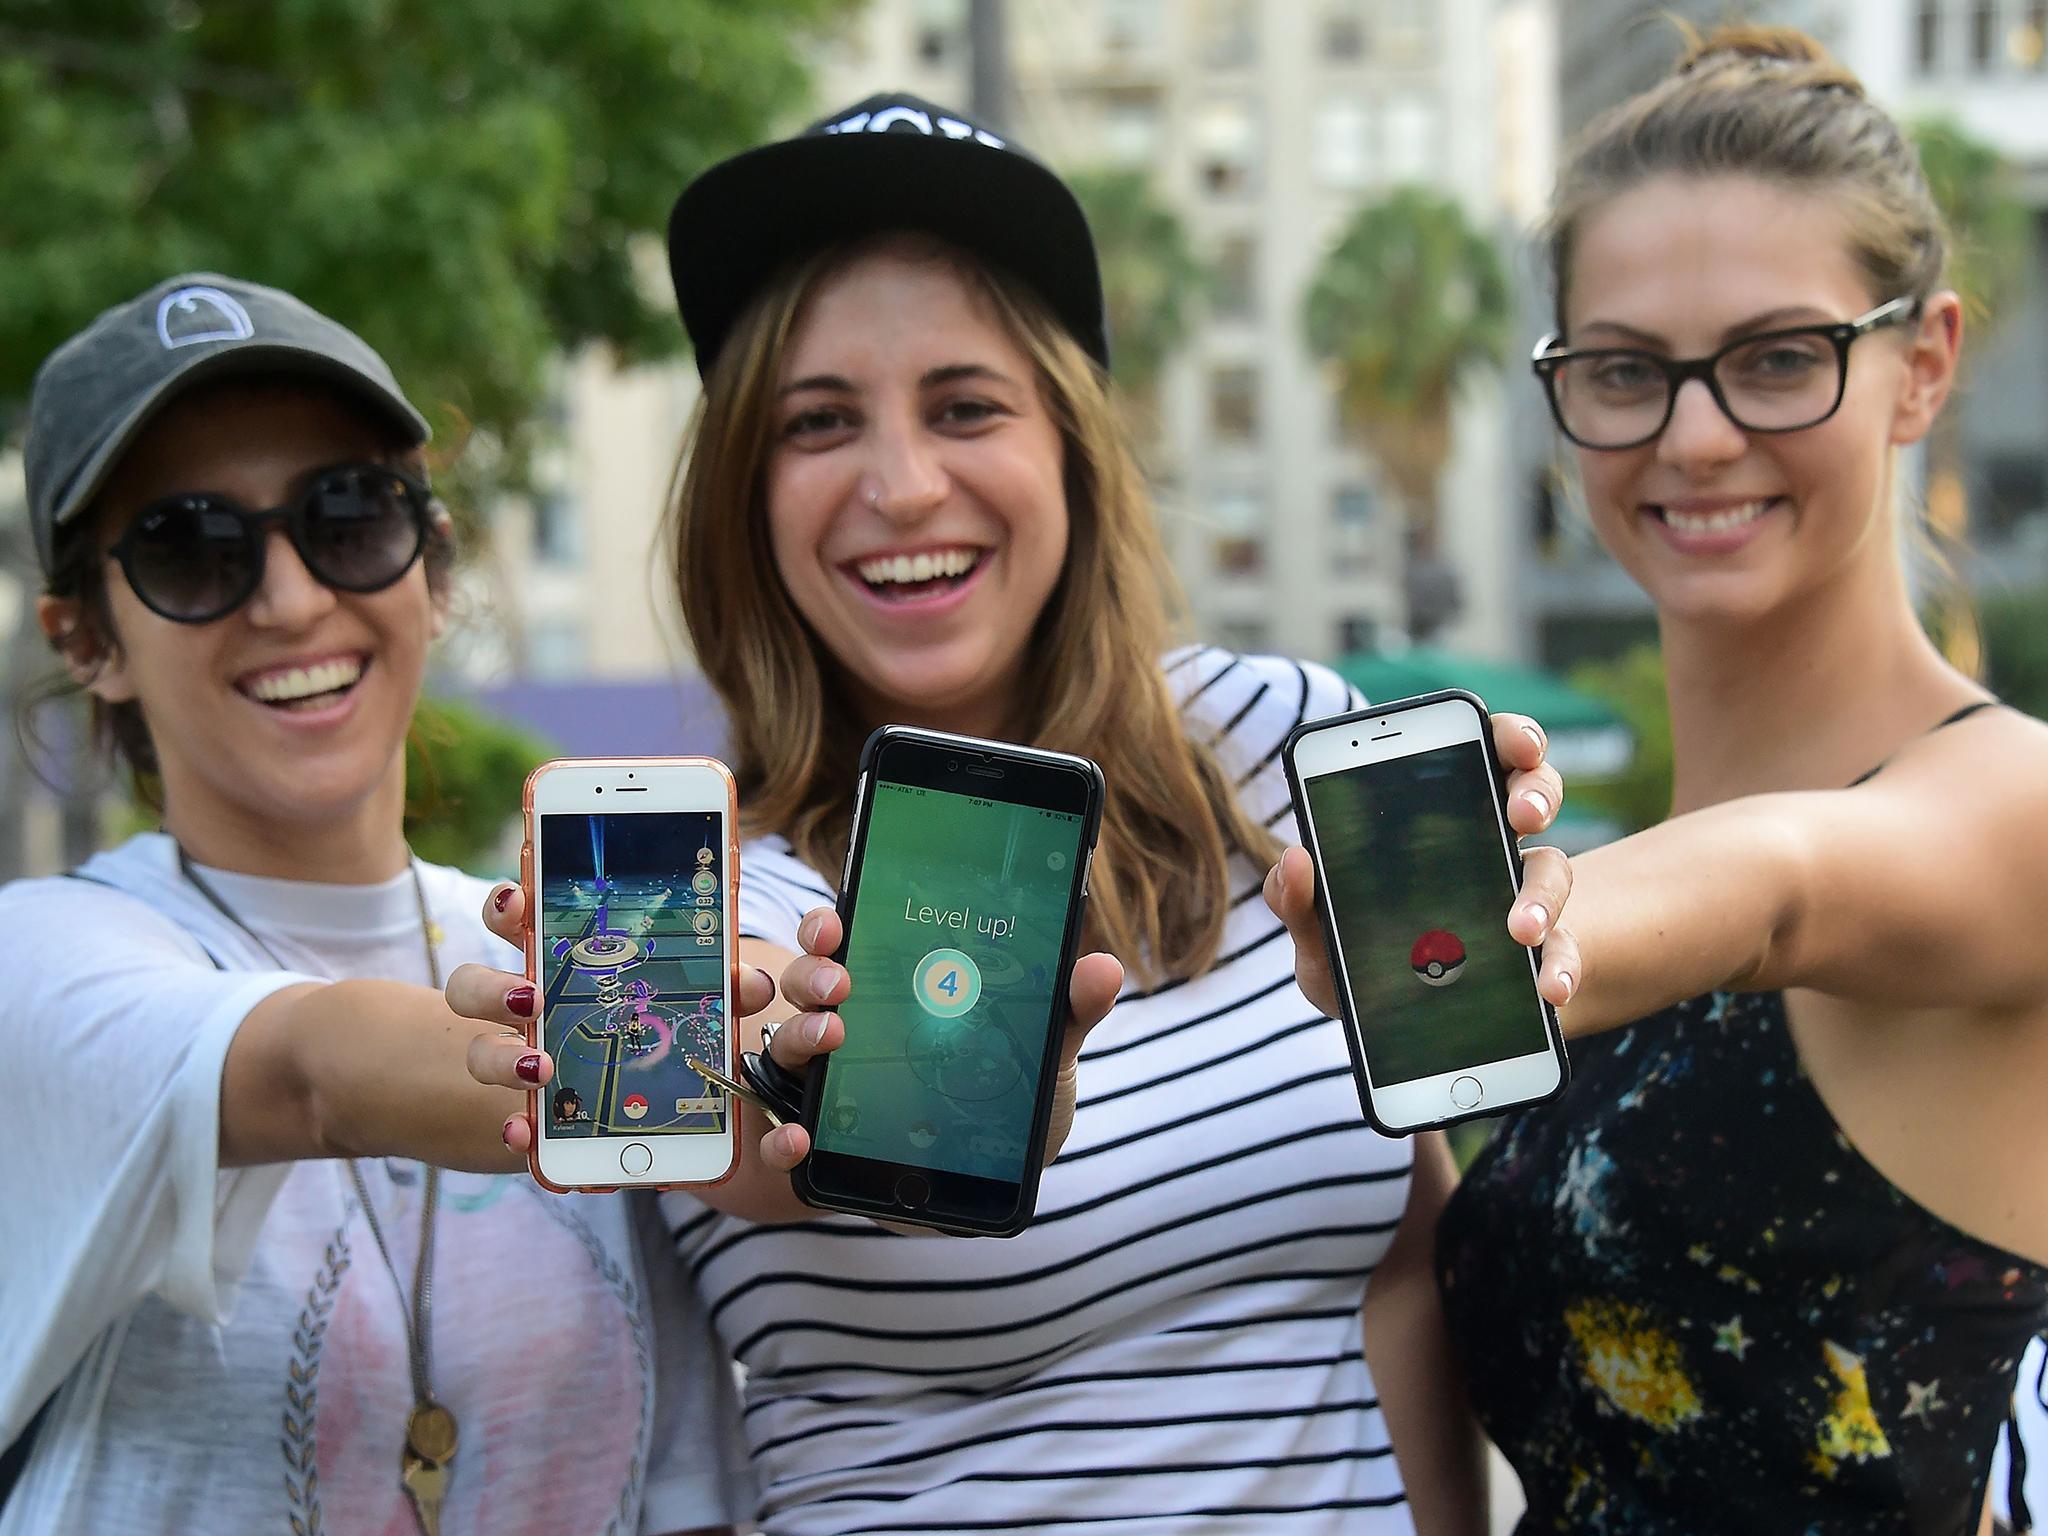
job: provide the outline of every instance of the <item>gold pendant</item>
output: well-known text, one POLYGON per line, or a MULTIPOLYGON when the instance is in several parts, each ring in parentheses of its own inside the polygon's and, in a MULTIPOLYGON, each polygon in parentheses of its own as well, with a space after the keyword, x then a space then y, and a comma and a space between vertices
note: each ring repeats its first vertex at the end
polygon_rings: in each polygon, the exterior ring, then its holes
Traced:
POLYGON ((453 1459, 458 1445, 458 1427, 454 1415, 443 1405, 430 1399, 416 1404, 409 1414, 406 1429, 406 1442, 409 1453, 429 1463, 444 1465, 453 1459))

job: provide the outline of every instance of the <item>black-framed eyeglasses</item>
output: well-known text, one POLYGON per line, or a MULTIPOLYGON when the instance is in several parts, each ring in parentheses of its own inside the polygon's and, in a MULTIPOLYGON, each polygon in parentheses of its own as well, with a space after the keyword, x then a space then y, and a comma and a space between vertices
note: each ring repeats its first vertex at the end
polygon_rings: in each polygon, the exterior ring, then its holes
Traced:
POLYGON ((1743 337, 1706 356, 1679 360, 1644 349, 1619 347, 1565 348, 1555 333, 1538 342, 1531 360, 1561 431, 1575 444, 1595 451, 1635 448, 1654 440, 1670 422, 1679 388, 1689 380, 1702 381, 1727 419, 1746 432, 1769 434, 1799 431, 1829 419, 1844 396, 1851 344, 1871 331, 1912 322, 1920 314, 1920 299, 1901 296, 1848 322, 1793 327, 1743 337))
POLYGON ((140 601, 161 616, 178 623, 203 624, 219 620, 246 602, 263 581, 269 526, 280 523, 309 574, 332 589, 359 594, 375 592, 395 583, 409 570, 424 548, 434 503, 426 486, 401 471, 379 464, 347 463, 320 470, 295 499, 271 509, 250 510, 228 496, 204 492, 171 495, 142 507, 110 550, 140 601))

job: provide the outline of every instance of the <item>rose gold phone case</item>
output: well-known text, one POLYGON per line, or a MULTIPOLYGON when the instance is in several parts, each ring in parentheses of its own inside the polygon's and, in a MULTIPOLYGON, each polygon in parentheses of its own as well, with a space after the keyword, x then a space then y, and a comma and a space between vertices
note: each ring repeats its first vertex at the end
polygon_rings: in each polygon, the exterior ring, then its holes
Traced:
MULTIPOLYGON (((528 916, 525 947, 526 977, 540 995, 538 971, 538 896, 532 879, 536 830, 535 790, 542 776, 559 767, 596 767, 681 766, 712 770, 724 780, 727 802, 727 834, 724 914, 728 957, 728 987, 733 1009, 727 1021, 729 1038, 736 1027, 739 1009, 739 969, 736 897, 740 879, 736 780, 725 763, 707 756, 644 756, 552 759, 537 766, 525 781, 522 798, 524 830, 520 859, 520 882, 528 916)), ((726 1172, 715 1180, 683 1183, 647 1183, 562 1186, 546 1178, 539 1168, 540 1089, 527 1089, 527 1106, 532 1139, 528 1152, 529 1171, 536 1183, 555 1194, 616 1192, 621 1189, 711 1189, 735 1176, 740 1166, 742 1117, 736 1105, 731 1116, 732 1157, 726 1172)), ((539 1037, 544 1011, 537 1003, 533 1016, 526 1025, 528 1047, 542 1050, 539 1037)))

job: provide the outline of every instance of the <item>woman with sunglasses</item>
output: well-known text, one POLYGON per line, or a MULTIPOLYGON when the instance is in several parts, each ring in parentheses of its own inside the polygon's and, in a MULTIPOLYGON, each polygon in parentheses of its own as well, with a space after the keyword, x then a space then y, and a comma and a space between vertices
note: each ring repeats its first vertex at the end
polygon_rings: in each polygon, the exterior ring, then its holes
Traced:
POLYGON ((164 1531, 629 1532, 724 1527, 734 1511, 722 1434, 731 1382, 671 1262, 642 1263, 652 1205, 540 1194, 500 1136, 517 1096, 477 1085, 467 1068, 502 1056, 511 1081, 543 1075, 517 1040, 450 1014, 438 986, 459 963, 509 957, 478 923, 484 884, 412 857, 402 832, 404 738, 448 597, 450 524, 424 484, 424 423, 362 340, 282 292, 207 274, 176 278, 108 311, 43 364, 31 400, 26 464, 47 634, 163 824, 63 876, 0 889, 0 988, 8 998, 9 1111, 0 1121, 0 1447, 0 1534, 164 1531))
MULTIPOLYGON (((706 391, 670 516, 678 591, 699 661, 729 707, 745 820, 740 917, 756 963, 782 971, 785 1011, 770 1050, 790 1068, 849 1040, 836 1006, 870 982, 830 962, 841 928, 829 905, 847 847, 862 739, 893 720, 1088 754, 1108 780, 1085 945, 1117 954, 1130 976, 1104 1023, 1121 972, 1106 953, 1079 961, 1054 1144, 1031 1228, 1010 1241, 911 1240, 861 1220, 808 1213, 772 1175, 809 1150, 801 1125, 776 1132, 757 1165, 725 1187, 664 1197, 682 1262, 743 1365, 764 1527, 780 1536, 946 1530, 1329 1533, 1479 1530, 1477 1446, 1445 1365, 1428 1238, 1450 1171, 1439 1143, 1380 1139, 1362 1124, 1342 1036, 1296 995, 1286 935, 1258 903, 1260 875, 1291 815, 1277 748, 1297 720, 1345 707, 1347 689, 1324 668, 1194 646, 1170 653, 1160 531, 1108 385, 1101 288, 1089 229, 1068 188, 997 133, 916 98, 885 95, 711 169, 683 193, 670 224, 670 257, 706 391)), ((1546 825, 1560 789, 1525 721, 1498 722, 1523 831, 1546 825)))
MULTIPOLYGON (((1535 360, 1602 542, 1657 604, 1676 751, 1672 817, 1661 826, 1576 859, 1571 931, 1545 953, 1580 980, 1562 1016, 1574 1043, 1572 1083, 1559 1102, 1508 1120, 1453 1196, 1437 1235, 1444 1302, 1480 1418, 1522 1476, 1530 1531, 1948 1533, 1977 1531, 2018 1358, 2048 1313, 2048 1137, 2038 1087, 2048 1073, 2048 733, 1950 666, 1917 623, 1902 553, 1900 449, 1925 439, 1956 374, 1962 307, 1943 282, 1947 238, 1910 143, 1851 77, 1797 32, 1739 28, 1697 45, 1670 78, 1595 123, 1560 179, 1551 228, 1558 329, 1535 360)), ((1310 995, 1331 1003, 1305 855, 1290 850, 1271 881, 1310 995)))

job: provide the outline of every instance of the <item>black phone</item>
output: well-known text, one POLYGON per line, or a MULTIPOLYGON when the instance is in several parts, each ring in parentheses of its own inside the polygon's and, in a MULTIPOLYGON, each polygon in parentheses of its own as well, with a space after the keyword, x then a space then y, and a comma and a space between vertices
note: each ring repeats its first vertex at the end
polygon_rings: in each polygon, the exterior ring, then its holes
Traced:
POLYGON ((1006 1236, 1022 1231, 1033 1216, 1061 1046, 1104 794, 1101 770, 1083 757, 901 726, 886 726, 870 736, 862 755, 850 844, 837 904, 845 935, 837 956, 853 983, 840 1009, 846 1040, 808 1073, 803 1119, 814 1149, 793 1175, 796 1192, 810 1205, 965 1233, 1006 1236))
POLYGON ((1402 1135, 1553 1098, 1566 1084, 1569 1065, 1555 1012, 1536 992, 1537 957, 1508 934, 1505 921, 1521 882, 1521 863, 1507 816, 1505 784, 1484 702, 1468 692, 1448 690, 1304 723, 1290 733, 1282 752, 1302 840, 1315 865, 1318 909, 1364 1112, 1380 1132, 1402 1135))

